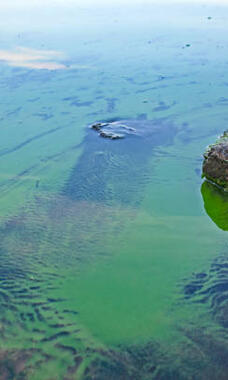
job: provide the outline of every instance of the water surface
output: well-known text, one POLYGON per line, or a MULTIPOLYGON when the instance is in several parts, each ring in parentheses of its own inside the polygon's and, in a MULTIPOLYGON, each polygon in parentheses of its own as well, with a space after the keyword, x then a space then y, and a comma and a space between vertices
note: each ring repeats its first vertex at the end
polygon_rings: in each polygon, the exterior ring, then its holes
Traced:
POLYGON ((0 64, 1 79, 0 200, 1 211, 0 230, 1 273, 0 306, 0 366, 2 378, 39 379, 45 380, 58 379, 226 379, 228 350, 227 333, 227 234, 226 196, 201 179, 202 152, 227 128, 227 27, 227 10, 226 6, 184 5, 158 5, 97 7, 53 4, 49 7, 27 7, 27 13, 21 9, 4 9, 2 13, 0 64), (93 123, 124 120, 140 132, 120 140, 104 139, 88 127, 93 123), (5 22, 10 18, 15 21, 11 24, 5 22))

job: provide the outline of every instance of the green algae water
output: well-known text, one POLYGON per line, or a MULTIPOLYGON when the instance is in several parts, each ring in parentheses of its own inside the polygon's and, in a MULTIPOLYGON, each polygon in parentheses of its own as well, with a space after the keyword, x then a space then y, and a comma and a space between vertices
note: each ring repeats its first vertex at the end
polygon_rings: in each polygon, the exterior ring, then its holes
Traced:
POLYGON ((217 188, 201 179, 202 154, 207 146, 227 129, 228 109, 227 85, 228 9, 225 5, 191 4, 89 4, 52 2, 48 5, 15 3, 12 7, 11 2, 1 7, 0 92, 1 111, 0 121, 0 379, 50 380, 163 379, 227 379, 228 367, 228 239, 228 197, 217 188), (124 123, 136 132, 120 140, 104 139, 89 127, 95 122, 124 123))

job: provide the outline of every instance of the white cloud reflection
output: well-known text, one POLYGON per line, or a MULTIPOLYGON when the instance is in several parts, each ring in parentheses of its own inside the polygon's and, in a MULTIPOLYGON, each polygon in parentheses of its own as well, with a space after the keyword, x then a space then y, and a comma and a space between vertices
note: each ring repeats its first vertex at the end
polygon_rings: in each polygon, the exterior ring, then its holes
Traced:
POLYGON ((65 69, 68 67, 61 63, 55 61, 64 57, 64 54, 61 52, 50 50, 40 50, 32 49, 24 47, 17 47, 14 51, 6 50, 0 50, 0 61, 4 62, 11 66, 22 67, 34 69, 39 69, 54 70, 65 69))

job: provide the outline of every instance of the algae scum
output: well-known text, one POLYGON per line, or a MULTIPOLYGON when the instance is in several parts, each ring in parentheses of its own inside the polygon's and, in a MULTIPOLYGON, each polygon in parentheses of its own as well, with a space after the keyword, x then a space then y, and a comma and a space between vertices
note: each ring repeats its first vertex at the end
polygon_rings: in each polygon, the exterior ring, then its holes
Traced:
POLYGON ((228 257, 227 253, 228 195, 207 181, 202 183, 201 174, 204 150, 227 128, 227 64, 224 59, 228 49, 226 8, 221 7, 152 5, 91 8, 69 5, 46 8, 45 18, 42 7, 28 8, 29 18, 21 11, 4 8, 0 14, 3 45, 0 52, 1 91, 0 168, 0 379, 52 380, 161 379, 227 379, 228 337, 228 257), (13 14, 15 23, 11 28, 6 22, 13 14))

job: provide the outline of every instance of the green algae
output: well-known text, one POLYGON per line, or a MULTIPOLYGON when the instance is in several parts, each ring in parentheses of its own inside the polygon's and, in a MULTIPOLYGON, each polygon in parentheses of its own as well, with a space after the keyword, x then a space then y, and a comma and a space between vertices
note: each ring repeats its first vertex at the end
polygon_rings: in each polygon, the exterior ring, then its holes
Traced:
MULTIPOLYGON (((38 379, 42 377, 48 380, 53 370, 58 372, 59 379, 74 365, 75 357, 80 357, 82 362, 77 370, 77 379, 80 374, 84 378, 84 370, 91 367, 99 351, 103 361, 111 348, 118 350, 118 346, 129 347, 135 344, 139 352, 150 341, 161 342, 162 346, 151 353, 154 361, 160 349, 161 368, 165 369, 163 344, 171 345, 173 338, 178 343, 182 335, 176 328, 177 323, 186 324, 198 320, 203 311, 189 305, 184 313, 183 303, 180 308, 174 305, 179 303, 179 292, 176 286, 179 276, 188 276, 190 272, 205 269, 208 256, 208 247, 214 252, 214 236, 212 232, 210 241, 201 239, 202 249, 202 256, 191 266, 192 245, 190 241, 195 240, 196 247, 199 247, 197 232, 205 218, 189 218, 188 231, 188 240, 185 234, 186 219, 182 218, 157 218, 135 210, 121 209, 74 203, 60 197, 59 200, 47 198, 43 203, 39 200, 39 214, 36 206, 18 220, 8 222, 11 236, 3 230, 3 249, 13 256, 15 265, 27 274, 23 280, 22 271, 17 279, 17 273, 10 277, 13 291, 5 289, 11 304, 17 307, 11 311, 3 312, 2 319, 11 322, 11 327, 4 332, 4 346, 20 348, 23 340, 23 348, 34 349, 33 360, 28 362, 32 372, 27 370, 28 375, 38 379), (81 238, 88 255, 84 259, 82 250, 75 249, 81 238), (31 238, 32 247, 24 243, 24 238, 28 232, 34 234, 31 238), (165 231, 166 239, 162 245, 159 230, 165 231), (189 252, 182 252, 182 247, 189 244, 189 252), (121 220, 122 228, 113 234, 121 220), (88 244, 96 237, 96 246, 88 244), (60 252, 64 252, 64 257, 59 257, 60 252), (79 224, 87 229, 77 228, 79 224), (36 251, 36 258, 30 255, 36 251), (89 214, 89 209, 93 215, 93 220, 89 214), (106 254, 101 256, 101 248, 106 254), (37 233, 41 234, 42 241, 37 233)), ((116 354, 108 359, 113 362, 116 354)))
POLYGON ((79 320, 83 321, 96 338, 109 344, 143 342, 147 340, 149 335, 155 339, 171 339, 175 333, 173 327, 179 316, 172 311, 174 304, 179 300, 179 293, 176 286, 181 272, 183 277, 188 275, 192 272, 205 268, 210 248, 212 256, 216 247, 213 234, 210 240, 202 240, 200 248, 201 256, 194 262, 192 258, 192 250, 199 249, 198 232, 199 227, 206 220, 202 218, 153 218, 145 214, 137 215, 137 218, 126 231, 121 241, 127 241, 127 244, 118 244, 118 253, 112 243, 113 255, 106 263, 99 262, 88 271, 84 270, 77 277, 68 279, 64 284, 63 293, 69 294, 68 305, 79 302, 79 320), (159 234, 160 229, 167 235, 164 242, 159 234), (182 227, 188 225, 188 232, 186 236, 182 227), (75 289, 71 297, 70 289, 75 289), (195 246, 190 241, 195 241, 195 246), (189 250, 186 249, 189 244, 189 250))
MULTIPOLYGON (((204 213, 200 191, 201 154, 205 146, 221 133, 220 126, 225 125, 225 102, 218 100, 227 93, 226 77, 221 78, 220 73, 226 70, 224 55, 226 49, 226 34, 223 29, 207 30, 208 42, 205 38, 204 24, 192 30, 162 21, 164 27, 156 29, 157 12, 148 12, 149 18, 140 18, 135 10, 129 17, 130 28, 124 14, 117 14, 118 29, 113 21, 113 12, 102 15, 78 9, 76 29, 74 19, 68 31, 62 30, 53 37, 50 26, 44 31, 20 34, 21 44, 31 44, 40 49, 41 39, 51 46, 68 52, 71 69, 61 72, 45 73, 1 66, 1 101, 3 112, 1 122, 1 230, 1 261, 0 344, 9 362, 15 355, 13 350, 28 350, 33 357, 18 358, 22 366, 18 373, 30 379, 74 379, 141 378, 210 378, 211 374, 220 378, 227 378, 226 360, 227 350, 226 331, 214 321, 208 300, 201 304, 202 295, 195 294, 196 303, 189 298, 185 298, 184 287, 198 273, 207 273, 213 260, 224 248, 226 241, 226 201, 210 190, 202 190, 206 209, 222 230, 218 229, 204 213), (170 146, 157 146, 143 162, 129 160, 128 151, 122 156, 97 151, 106 166, 109 161, 122 172, 120 177, 115 177, 109 168, 105 179, 106 202, 96 199, 94 190, 92 200, 68 200, 61 191, 82 159, 88 174, 89 147, 82 144, 87 126, 97 120, 124 118, 136 119, 139 115, 150 120, 163 119, 165 125, 175 125, 178 130, 170 146), (129 168, 133 161, 141 176, 128 178, 129 168), (91 28, 84 28, 85 15, 91 18, 91 28), (190 41, 192 48, 182 50, 183 41, 190 41), (90 67, 85 69, 76 68, 78 61, 90 67), (224 44, 223 49, 215 48, 222 40, 224 44), (151 22, 151 15, 155 15, 155 24, 151 22), (107 195, 114 194, 114 203, 107 195)), ((9 45, 18 44, 18 35, 10 35, 9 45)), ((96 176, 103 167, 98 161, 94 166, 96 176)), ((205 18, 204 11, 199 9, 200 17, 205 18)), ((205 283, 206 290, 210 290, 210 284, 205 283)))
POLYGON ((202 184, 201 188, 202 198, 203 196, 205 210, 214 223, 221 229, 227 232, 228 228, 228 194, 214 185, 206 181, 202 184))

